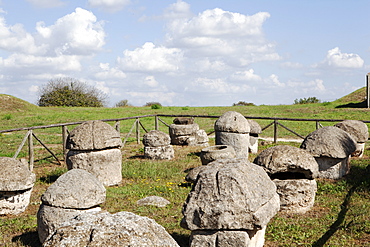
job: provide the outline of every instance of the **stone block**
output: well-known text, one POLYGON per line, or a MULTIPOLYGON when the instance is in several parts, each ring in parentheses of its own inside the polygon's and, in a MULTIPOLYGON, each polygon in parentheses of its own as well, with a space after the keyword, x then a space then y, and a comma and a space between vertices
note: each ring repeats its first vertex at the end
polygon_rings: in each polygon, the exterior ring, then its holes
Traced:
POLYGON ((154 147, 150 147, 148 146, 144 147, 144 157, 148 159, 161 160, 169 160, 174 158, 174 150, 172 146, 171 145, 167 145, 167 146, 154 147))

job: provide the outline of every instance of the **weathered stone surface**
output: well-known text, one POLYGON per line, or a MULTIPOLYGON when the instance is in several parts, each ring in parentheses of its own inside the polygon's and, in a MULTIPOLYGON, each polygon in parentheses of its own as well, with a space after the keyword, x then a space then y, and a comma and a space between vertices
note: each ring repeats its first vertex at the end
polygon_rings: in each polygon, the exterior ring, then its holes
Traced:
POLYGON ((247 119, 248 122, 250 126, 250 134, 254 134, 258 135, 258 134, 262 133, 262 129, 260 125, 255 121, 251 119, 247 119))
POLYGON ((203 130, 199 129, 201 130, 197 130, 195 137, 196 135, 196 146, 208 146, 208 143, 209 139, 207 133, 203 130))
POLYGON ((341 122, 334 125, 334 126, 339 128, 345 131, 351 135, 353 139, 357 142, 362 142, 360 143, 367 142, 367 141, 369 137, 368 127, 367 126, 364 122, 357 120, 345 120, 341 122))
POLYGON ((162 197, 156 196, 150 196, 146 197, 137 201, 137 205, 142 206, 149 206, 166 207, 169 203, 170 205, 170 201, 162 197))
POLYGON ((253 162, 258 165, 262 166, 269 175, 287 173, 296 173, 303 174, 306 179, 312 179, 318 177, 318 164, 315 159, 308 151, 295 147, 287 145, 279 145, 268 148, 264 150, 257 156, 253 162))
POLYGON ((171 141, 171 139, 169 135, 161 131, 157 130, 152 130, 143 135, 143 144, 144 146, 153 147, 157 147, 170 145, 171 141))
POLYGON ((347 157, 343 159, 341 158, 320 157, 315 157, 316 160, 319 165, 319 176, 320 178, 333 179, 338 179, 349 173, 350 167, 350 156, 347 157))
POLYGON ((190 238, 190 247, 240 247, 263 247, 264 243, 264 238, 266 227, 261 228, 263 229, 257 230, 244 230, 222 231, 224 230, 216 231, 206 231, 202 230, 192 231, 190 238))
POLYGON ((199 125, 195 123, 193 124, 183 125, 175 124, 171 124, 169 128, 169 132, 171 139, 175 136, 185 136, 194 135, 199 128, 199 125))
POLYGON ((129 212, 121 212, 114 214, 105 213, 89 214, 82 214, 65 223, 50 235, 44 245, 46 247, 64 246, 65 247, 88 246, 126 246, 139 247, 143 246, 164 247, 177 247, 179 246, 171 236, 167 233, 165 229, 153 220, 146 217, 142 217, 129 212))
POLYGON ((313 132, 312 132, 305 138, 300 147, 306 150, 311 153, 315 157, 323 157, 340 158, 344 159, 356 150, 356 144, 352 137, 345 131, 336 127, 332 126, 328 126, 326 127, 320 128, 313 132))
POLYGON ((250 137, 248 133, 242 134, 241 133, 223 132, 216 131, 216 136, 215 134, 216 140, 215 139, 216 145, 228 145, 233 147, 235 151, 236 155, 236 157, 241 158, 248 158, 249 152, 249 145, 250 137))
POLYGON ((258 153, 258 137, 255 137, 250 135, 249 144, 249 152, 254 154, 258 153))
POLYGON ((194 124, 194 118, 184 117, 178 117, 174 119, 173 122, 175 124, 181 125, 185 125, 194 124))
POLYGON ((245 229, 254 230, 255 228, 259 229, 266 225, 279 209, 279 197, 277 193, 275 184, 272 182, 263 168, 249 162, 245 159, 221 159, 208 164, 198 175, 196 182, 183 207, 183 213, 184 217, 181 223, 181 227, 192 230, 210 230, 219 229, 228 230, 245 229))
POLYGON ((195 167, 189 170, 185 178, 186 181, 188 182, 195 183, 198 175, 204 168, 205 170, 205 166, 202 165, 202 166, 195 167))
POLYGON ((88 172, 84 170, 80 169, 73 169, 60 176, 45 192, 42 196, 41 199, 44 204, 57 207, 75 209, 85 209, 89 208, 94 207, 104 202, 106 197, 106 192, 105 188, 99 180, 95 176, 88 172))
POLYGON ((173 146, 169 145, 165 146, 155 147, 150 147, 148 146, 144 147, 144 157, 148 159, 161 160, 169 160, 174 158, 174 151, 173 146))
POLYGON ((203 166, 209 163, 218 159, 233 158, 237 157, 236 156, 235 150, 232 146, 224 145, 214 145, 216 146, 212 146, 202 149, 201 151, 200 158, 203 166))
POLYGON ((70 150, 67 154, 66 160, 67 166, 69 170, 74 169, 82 169, 94 175, 101 182, 106 186, 110 186, 119 184, 122 180, 122 154, 119 148, 110 149, 95 151, 76 151, 70 150))
POLYGON ((16 215, 24 212, 29 204, 31 195, 32 188, 22 191, 0 191, 0 215, 16 215))
POLYGON ((104 122, 97 120, 92 121, 88 121, 78 126, 71 131, 68 137, 67 144, 67 149, 74 150, 100 150, 108 148, 118 148, 122 146, 122 142, 119 134, 112 126, 104 122))
POLYGON ((317 184, 315 180, 303 179, 285 179, 287 180, 274 179, 273 181, 277 187, 277 192, 280 197, 280 210, 291 213, 304 213, 308 211, 314 204, 317 188, 317 184))
POLYGON ((248 120, 241 114, 237 112, 233 111, 228 111, 218 118, 214 126, 215 131, 238 133, 249 133, 250 131, 250 126, 248 120))
POLYGON ((101 211, 101 207, 95 207, 88 209, 69 209, 50 206, 42 204, 39 209, 37 215, 37 229, 40 242, 43 243, 51 233, 52 233, 57 229, 65 222, 81 214, 87 213, 91 213, 101 211))
POLYGON ((34 183, 36 179, 35 174, 29 171, 28 167, 21 162, 13 158, 5 157, 0 157, 0 191, 16 191, 27 190, 33 187, 34 183))
POLYGON ((365 144, 367 141, 369 137, 368 127, 367 126, 364 122, 356 120, 345 120, 341 122, 334 125, 334 126, 339 128, 345 131, 350 134, 355 141, 356 143, 356 150, 350 155, 353 157, 362 157, 365 149, 365 144))

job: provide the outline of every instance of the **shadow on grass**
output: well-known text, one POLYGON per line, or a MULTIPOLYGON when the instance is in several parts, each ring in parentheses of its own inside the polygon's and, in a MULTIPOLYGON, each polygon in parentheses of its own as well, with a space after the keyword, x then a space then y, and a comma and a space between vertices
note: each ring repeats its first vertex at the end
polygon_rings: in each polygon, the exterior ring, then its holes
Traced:
POLYGON ((189 235, 174 233, 171 234, 171 235, 176 242, 177 242, 180 247, 189 247, 189 240, 190 236, 189 235))
POLYGON ((367 102, 365 101, 361 102, 355 103, 350 103, 342 105, 337 106, 334 108, 367 108, 367 102))
POLYGON ((35 247, 41 247, 42 245, 39 240, 38 234, 37 231, 33 231, 31 232, 27 232, 20 235, 12 238, 12 242, 21 242, 24 246, 35 247))
POLYGON ((350 207, 350 203, 353 193, 357 190, 370 190, 370 164, 366 168, 362 167, 354 166, 351 168, 351 172, 344 178, 348 184, 352 186, 348 192, 342 204, 341 205, 341 209, 335 222, 331 225, 326 233, 322 237, 312 244, 312 247, 320 247, 324 246, 329 239, 334 235, 337 230, 341 228, 344 221, 347 213, 350 207))

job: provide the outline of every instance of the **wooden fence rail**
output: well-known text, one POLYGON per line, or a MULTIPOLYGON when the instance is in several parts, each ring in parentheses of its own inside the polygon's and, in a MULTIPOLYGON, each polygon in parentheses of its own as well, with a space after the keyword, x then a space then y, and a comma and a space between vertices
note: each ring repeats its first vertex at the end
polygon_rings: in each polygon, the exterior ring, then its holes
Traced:
MULTIPOLYGON (((27 141, 28 141, 29 165, 30 170, 33 170, 34 160, 34 154, 33 139, 37 140, 56 160, 60 165, 61 162, 58 158, 32 131, 38 129, 54 128, 61 127, 62 131, 62 135, 63 155, 65 156, 67 153, 66 145, 69 132, 68 130, 68 126, 81 124, 86 121, 79 121, 77 122, 63 123, 47 125, 26 127, 4 130, 0 130, 0 133, 14 132, 27 130, 27 132, 13 157, 16 158, 27 141)), ((128 139, 134 130, 135 129, 136 140, 139 145, 140 141, 140 129, 142 129, 146 132, 148 132, 140 120, 142 118, 154 117, 155 130, 159 130, 159 122, 169 127, 169 124, 159 117, 180 117, 203 118, 209 118, 216 119, 221 116, 197 115, 175 115, 155 114, 147 115, 110 119, 105 119, 99 120, 105 122, 114 122, 114 128, 120 133, 120 122, 122 121, 136 119, 123 141, 123 145, 125 145, 128 139)), ((290 118, 268 117, 262 117, 244 116, 248 119, 263 120, 271 120, 273 121, 261 129, 263 131, 272 126, 274 127, 273 134, 274 143, 277 143, 278 137, 278 128, 279 126, 299 137, 304 139, 304 137, 282 124, 280 121, 291 121, 314 122, 316 123, 316 129, 322 127, 321 122, 340 122, 344 120, 340 119, 312 119, 290 118)), ((370 121, 364 120, 359 120, 365 123, 370 123, 370 121)), ((214 133, 214 131, 210 133, 208 134, 214 133)))

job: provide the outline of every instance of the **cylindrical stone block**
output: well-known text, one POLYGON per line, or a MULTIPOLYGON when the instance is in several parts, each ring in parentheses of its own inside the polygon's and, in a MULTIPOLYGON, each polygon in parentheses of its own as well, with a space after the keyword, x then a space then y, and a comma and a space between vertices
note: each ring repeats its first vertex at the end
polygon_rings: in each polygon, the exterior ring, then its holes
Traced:
POLYGON ((212 146, 202 149, 201 152, 200 156, 202 164, 202 165, 206 165, 209 163, 218 159, 233 158, 237 157, 236 156, 236 153, 233 147, 225 145, 214 145, 216 146, 212 146))
POLYGON ((216 131, 216 145, 228 145, 233 147, 235 151, 237 159, 238 158, 248 158, 249 152, 249 140, 250 138, 249 133, 243 133, 245 134, 240 133, 224 132, 216 131))

